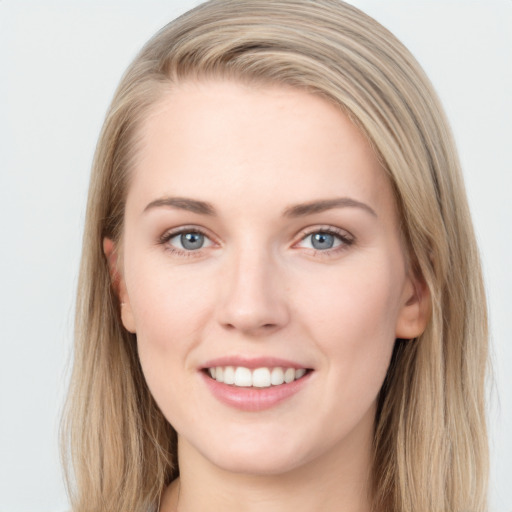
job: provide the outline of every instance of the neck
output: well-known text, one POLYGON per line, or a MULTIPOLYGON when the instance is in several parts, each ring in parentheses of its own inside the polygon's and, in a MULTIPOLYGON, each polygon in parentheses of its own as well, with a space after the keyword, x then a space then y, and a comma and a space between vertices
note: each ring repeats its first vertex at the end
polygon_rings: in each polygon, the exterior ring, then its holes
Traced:
POLYGON ((372 428, 365 433, 360 430, 353 435, 357 439, 347 437, 342 445, 306 463, 280 474, 247 474, 228 471, 208 461, 183 438, 179 439, 180 478, 172 483, 165 493, 160 512, 197 512, 207 510, 229 512, 233 511, 254 512, 310 512, 315 509, 324 512, 370 512, 370 480, 372 428))

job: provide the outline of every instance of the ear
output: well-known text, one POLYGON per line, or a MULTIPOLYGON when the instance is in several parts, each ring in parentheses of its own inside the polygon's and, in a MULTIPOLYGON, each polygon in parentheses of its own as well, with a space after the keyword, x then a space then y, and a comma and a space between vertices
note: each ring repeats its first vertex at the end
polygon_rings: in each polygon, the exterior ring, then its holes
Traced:
POLYGON ((431 314, 431 296, 427 285, 423 278, 409 276, 405 284, 402 296, 402 303, 397 320, 395 337, 401 339, 411 339, 416 338, 422 334, 426 328, 431 314))
POLYGON ((135 322, 124 279, 118 265, 118 252, 115 244, 113 240, 109 238, 103 238, 103 251, 106 257, 108 263, 112 286, 117 296, 121 306, 121 319, 124 326, 130 333, 135 333, 135 322))

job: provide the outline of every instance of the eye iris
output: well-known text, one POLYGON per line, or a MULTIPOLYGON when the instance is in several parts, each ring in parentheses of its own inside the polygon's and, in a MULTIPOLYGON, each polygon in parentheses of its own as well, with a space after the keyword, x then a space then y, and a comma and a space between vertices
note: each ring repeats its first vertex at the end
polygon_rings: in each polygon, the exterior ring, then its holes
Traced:
POLYGON ((193 232, 185 233, 180 236, 180 241, 183 247, 188 250, 192 250, 199 249, 203 246, 204 242, 204 234, 193 232))
POLYGON ((335 242, 334 236, 328 233, 319 232, 312 235, 312 239, 311 243, 314 248, 320 250, 331 249, 334 245, 334 240, 335 242))

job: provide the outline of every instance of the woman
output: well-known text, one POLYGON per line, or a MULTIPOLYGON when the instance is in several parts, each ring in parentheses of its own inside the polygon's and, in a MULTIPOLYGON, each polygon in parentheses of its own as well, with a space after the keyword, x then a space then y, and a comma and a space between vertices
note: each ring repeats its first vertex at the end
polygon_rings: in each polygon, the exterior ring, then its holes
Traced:
POLYGON ((75 484, 72 494, 73 510, 145 510, 178 511, 212 510, 485 511, 487 451, 483 396, 487 349, 485 302, 479 262, 455 149, 443 113, 430 84, 409 52, 385 29, 358 10, 337 0, 305 1, 209 1, 165 27, 144 47, 121 81, 100 137, 91 180, 77 312, 75 361, 66 427, 75 484))

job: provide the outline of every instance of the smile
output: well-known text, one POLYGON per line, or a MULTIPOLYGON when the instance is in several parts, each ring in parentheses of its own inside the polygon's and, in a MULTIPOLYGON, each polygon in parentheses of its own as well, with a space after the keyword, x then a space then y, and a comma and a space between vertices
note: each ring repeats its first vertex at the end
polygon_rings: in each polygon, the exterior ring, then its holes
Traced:
POLYGON ((251 388, 265 388, 287 384, 300 379, 307 373, 307 369, 303 368, 263 367, 251 369, 241 366, 216 366, 207 368, 207 372, 210 377, 220 383, 238 387, 251 388))

